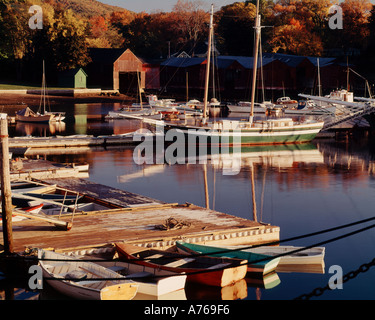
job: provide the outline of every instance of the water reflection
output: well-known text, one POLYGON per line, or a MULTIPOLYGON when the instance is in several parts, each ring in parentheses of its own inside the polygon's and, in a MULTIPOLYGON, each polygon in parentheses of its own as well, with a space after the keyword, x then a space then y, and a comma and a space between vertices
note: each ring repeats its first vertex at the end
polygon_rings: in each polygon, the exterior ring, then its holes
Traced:
POLYGON ((17 122, 15 126, 15 136, 28 136, 43 137, 52 136, 57 134, 61 134, 65 133, 66 127, 65 122, 52 122, 48 124, 35 123, 17 122))

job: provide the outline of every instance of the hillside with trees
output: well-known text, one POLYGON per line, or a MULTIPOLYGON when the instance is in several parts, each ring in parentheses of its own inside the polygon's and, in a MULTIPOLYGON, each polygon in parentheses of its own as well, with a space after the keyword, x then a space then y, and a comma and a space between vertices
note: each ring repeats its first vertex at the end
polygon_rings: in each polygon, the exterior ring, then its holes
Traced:
POLYGON ((126 11, 122 8, 105 4, 96 0, 54 0, 55 6, 59 6, 65 9, 65 10, 69 9, 73 11, 74 13, 83 17, 89 18, 95 16, 105 15, 109 15, 113 13, 113 12, 126 11))
MULTIPOLYGON (((192 56, 205 50, 209 17, 206 6, 199 0, 177 0, 171 12, 135 13, 122 8, 107 5, 95 0, 0 0, 0 79, 9 76, 19 80, 27 79, 32 81, 43 58, 46 62, 49 72, 54 73, 89 64, 88 48, 129 48, 138 56, 148 59, 166 59, 169 55, 184 51, 192 56), (31 16, 28 11, 31 5, 40 5, 43 9, 43 30, 31 30, 27 24, 31 16)), ((333 56, 341 58, 345 63, 349 58, 352 63, 357 63, 371 76, 375 71, 372 66, 375 55, 375 12, 370 0, 345 0, 339 4, 343 13, 343 29, 330 30, 328 23, 332 16, 329 12, 329 8, 338 2, 333 0, 261 0, 262 30, 262 52, 269 52, 311 56, 333 56)), ((241 1, 215 9, 215 43, 221 55, 236 55, 251 56, 253 52, 253 42, 255 11, 254 1, 241 1)))

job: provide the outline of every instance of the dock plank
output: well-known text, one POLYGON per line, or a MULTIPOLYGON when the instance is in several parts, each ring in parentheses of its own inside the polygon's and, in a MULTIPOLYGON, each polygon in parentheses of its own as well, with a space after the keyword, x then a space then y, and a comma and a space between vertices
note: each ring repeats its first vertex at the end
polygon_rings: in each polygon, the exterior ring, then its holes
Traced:
POLYGON ((144 196, 136 194, 126 191, 118 189, 112 188, 108 186, 100 184, 84 179, 70 179, 63 178, 59 179, 48 179, 42 180, 46 183, 51 184, 55 184, 59 187, 68 189, 73 191, 78 192, 83 195, 102 200, 106 202, 111 203, 119 207, 125 207, 123 208, 138 206, 157 204, 164 204, 164 202, 144 196))
MULTIPOLYGON (((279 227, 265 225, 249 220, 192 205, 178 205, 178 206, 144 209, 117 211, 112 214, 79 215, 74 217, 73 228, 69 231, 59 231, 54 226, 41 222, 25 220, 13 224, 14 251, 21 252, 27 247, 36 248, 54 248, 58 250, 69 250, 82 247, 98 247, 121 241, 149 246, 160 246, 165 247, 172 246, 177 239, 190 239, 194 242, 211 241, 218 241, 228 243, 255 243, 279 240, 279 227), (170 216, 179 221, 187 221, 189 226, 180 229, 162 230, 156 227, 163 224, 170 216)), ((66 221, 71 221, 72 217, 66 217, 61 218, 66 221)), ((3 244, 2 235, 0 239, 3 244)))

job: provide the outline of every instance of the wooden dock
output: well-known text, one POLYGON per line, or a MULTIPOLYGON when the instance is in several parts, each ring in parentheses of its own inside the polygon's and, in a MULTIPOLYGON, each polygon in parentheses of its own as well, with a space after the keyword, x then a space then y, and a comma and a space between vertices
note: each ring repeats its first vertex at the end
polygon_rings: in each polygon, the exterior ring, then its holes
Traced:
POLYGON ((11 164, 10 179, 12 180, 35 179, 41 180, 48 179, 69 178, 71 177, 88 178, 89 175, 87 170, 73 164, 66 164, 52 163, 52 162, 40 159, 35 160, 27 159, 20 159, 17 161, 13 160, 11 164))
MULTIPOLYGON (((30 219, 13 223, 13 239, 15 252, 22 252, 28 248, 52 248, 57 251, 68 252, 76 251, 105 250, 112 249, 114 242, 124 242, 150 247, 168 248, 174 245, 176 240, 187 240, 191 242, 202 243, 209 242, 213 244, 257 244, 279 240, 279 227, 263 224, 189 204, 169 204, 153 199, 123 191, 103 186, 81 179, 54 179, 46 182, 52 182, 62 188, 77 191, 84 195, 104 202, 113 206, 107 210, 61 214, 60 220, 71 223, 72 229, 64 231, 45 221, 30 219)), ((1 235, 0 242, 4 243, 1 235)))
POLYGON ((38 137, 27 137, 9 138, 9 147, 14 149, 19 148, 24 148, 26 145, 30 148, 58 148, 81 147, 96 146, 119 145, 134 145, 140 143, 133 140, 133 133, 130 133, 121 135, 97 136, 82 135, 68 136, 38 137))

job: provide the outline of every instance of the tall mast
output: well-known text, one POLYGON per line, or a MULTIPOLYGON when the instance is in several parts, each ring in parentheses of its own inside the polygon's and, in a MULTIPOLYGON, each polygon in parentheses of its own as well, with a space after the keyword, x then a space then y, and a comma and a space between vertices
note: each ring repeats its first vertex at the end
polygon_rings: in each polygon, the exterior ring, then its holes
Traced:
MULTIPOLYGON (((321 84, 320 73, 320 62, 319 58, 317 58, 318 74, 318 93, 319 97, 320 97, 322 93, 321 88, 322 88, 321 84)), ((320 108, 322 106, 322 102, 320 101, 319 100, 319 104, 320 108)))
POLYGON ((44 115, 46 110, 45 111, 46 101, 46 87, 45 70, 45 62, 43 59, 43 67, 42 84, 42 92, 40 106, 38 111, 40 111, 40 113, 44 115), (42 103, 43 105, 43 110, 42 107, 42 103))
POLYGON ((208 46, 207 57, 206 76, 205 83, 204 102, 204 108, 203 121, 206 122, 207 114, 208 91, 209 81, 210 70, 211 50, 212 44, 213 24, 213 5, 212 3, 211 8, 210 24, 209 29, 208 46))
POLYGON ((251 108, 249 120, 251 122, 253 122, 254 110, 255 97, 256 83, 257 72, 258 58, 259 44, 261 28, 260 21, 261 18, 259 14, 259 0, 257 0, 256 12, 255 25, 255 43, 254 48, 253 75, 252 89, 251 102, 251 108))

